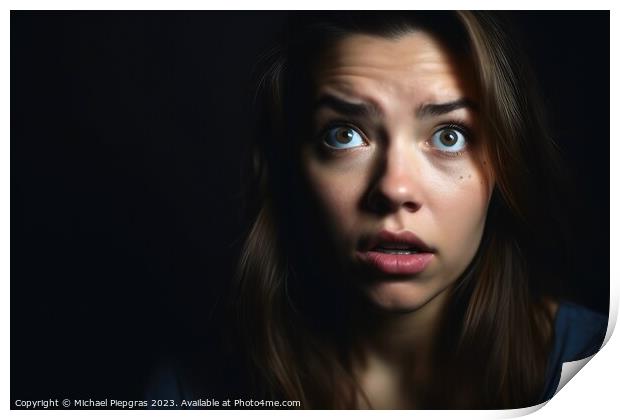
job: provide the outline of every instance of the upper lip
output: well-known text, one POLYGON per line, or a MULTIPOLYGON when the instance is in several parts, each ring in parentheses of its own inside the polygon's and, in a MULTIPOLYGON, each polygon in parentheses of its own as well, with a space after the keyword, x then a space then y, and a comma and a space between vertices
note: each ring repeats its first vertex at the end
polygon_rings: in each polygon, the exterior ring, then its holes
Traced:
POLYGON ((393 232, 386 230, 382 230, 376 234, 369 237, 366 245, 363 247, 365 252, 383 244, 401 244, 408 245, 420 251, 435 253, 436 251, 425 243, 411 231, 393 232))

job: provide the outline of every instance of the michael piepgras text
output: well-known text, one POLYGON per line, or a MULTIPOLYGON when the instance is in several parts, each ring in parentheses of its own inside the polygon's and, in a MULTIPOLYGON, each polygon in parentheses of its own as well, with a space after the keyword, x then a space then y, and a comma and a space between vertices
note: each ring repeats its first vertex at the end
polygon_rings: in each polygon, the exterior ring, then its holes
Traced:
POLYGON ((226 399, 220 400, 211 398, 207 398, 188 400, 178 400, 170 399, 158 400, 154 399, 148 400, 132 400, 102 399, 67 399, 29 400, 23 400, 19 399, 15 400, 13 406, 18 409, 95 409, 99 408, 104 409, 130 409, 151 408, 155 409, 162 408, 194 409, 225 408, 239 409, 266 408, 297 408, 301 407, 300 401, 280 400, 248 399, 226 399))

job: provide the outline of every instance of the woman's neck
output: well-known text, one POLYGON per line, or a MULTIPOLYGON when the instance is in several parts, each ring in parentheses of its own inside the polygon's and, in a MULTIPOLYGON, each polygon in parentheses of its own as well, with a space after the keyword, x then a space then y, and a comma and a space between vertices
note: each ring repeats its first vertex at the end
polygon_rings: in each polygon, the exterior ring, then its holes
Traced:
POLYGON ((366 306, 361 309, 354 317, 356 325, 354 329, 356 333, 356 342, 363 353, 371 354, 386 361, 401 362, 403 358, 408 359, 412 357, 421 356, 431 350, 436 339, 445 313, 445 309, 449 302, 451 288, 447 288, 422 306, 414 311, 404 313, 400 312, 388 312, 366 306))
POLYGON ((446 307, 449 303, 450 289, 448 288, 416 310, 408 313, 388 313, 368 308, 358 315, 355 330, 356 332, 356 351, 354 357, 354 372, 366 394, 375 408, 397 405, 401 407, 417 405, 420 401, 413 401, 411 396, 420 394, 428 391, 435 362, 435 346, 441 327, 446 307))

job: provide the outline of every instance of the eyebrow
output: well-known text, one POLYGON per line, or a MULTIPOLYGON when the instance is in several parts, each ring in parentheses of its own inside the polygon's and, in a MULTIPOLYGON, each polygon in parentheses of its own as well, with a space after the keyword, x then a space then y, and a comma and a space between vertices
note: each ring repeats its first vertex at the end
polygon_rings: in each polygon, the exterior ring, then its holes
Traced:
MULTIPOLYGON (((362 117, 367 117, 372 116, 379 117, 383 117, 383 111, 376 105, 372 103, 353 103, 329 94, 324 94, 315 103, 314 109, 317 110, 323 107, 331 108, 339 113, 347 115, 362 117)), ((467 98, 461 98, 456 100, 444 103, 436 104, 422 104, 416 111, 416 117, 421 118, 434 117, 449 113, 458 109, 467 108, 474 110, 478 109, 477 103, 467 98)))
POLYGON ((477 104, 473 101, 469 99, 465 98, 461 98, 456 100, 444 103, 438 104, 423 104, 417 109, 416 114, 419 118, 431 117, 438 116, 449 113, 455 110, 464 108, 468 108, 473 110, 477 110, 478 108, 477 104))
POLYGON ((371 117, 369 116, 379 117, 383 116, 382 110, 376 105, 372 103, 368 103, 364 102, 360 103, 353 103, 329 94, 324 94, 315 103, 314 109, 317 110, 320 108, 325 107, 331 108, 339 113, 347 115, 362 117, 371 117))

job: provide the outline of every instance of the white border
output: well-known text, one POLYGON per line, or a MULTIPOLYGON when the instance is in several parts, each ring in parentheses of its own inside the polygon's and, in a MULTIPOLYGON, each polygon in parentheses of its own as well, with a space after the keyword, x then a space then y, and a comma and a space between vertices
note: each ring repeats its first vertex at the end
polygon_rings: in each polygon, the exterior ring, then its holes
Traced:
MULTIPOLYGON (((537 418, 591 417, 596 418, 600 415, 617 412, 617 394, 615 390, 618 379, 618 338, 609 340, 617 320, 619 292, 617 282, 612 280, 610 287, 610 321, 604 347, 581 372, 541 409, 531 414, 537 418)), ((130 416, 162 418, 195 417, 213 416, 222 418, 243 417, 270 419, 293 415, 297 417, 316 416, 339 419, 341 415, 350 416, 412 419, 412 415, 418 418, 496 418, 515 417, 526 414, 533 409, 498 411, 360 411, 343 413, 335 411, 312 412, 250 411, 189 411, 185 412, 141 411, 9 411, 9 395, 10 373, 9 345, 5 344, 1 349, 4 361, 1 372, 2 409, 10 412, 9 416, 34 418, 60 416, 64 418, 82 417, 87 414, 106 419, 130 416)), ((216 10, 236 10, 279 9, 373 9, 378 6, 376 1, 359 0, 333 1, 318 0, 303 3, 252 1, 225 2, 220 9, 211 2, 189 1, 185 0, 144 2, 111 0, 107 1, 57 1, 52 4, 48 1, 8 1, 9 10, 102 10, 107 9, 132 10, 199 10, 207 6, 216 10)), ((2 201, 3 222, 0 226, 1 240, 0 265, 3 275, 2 333, 5 338, 9 338, 10 294, 9 278, 10 274, 10 142, 10 74, 10 14, 6 12, 0 42, 3 57, 7 60, 1 68, 5 82, 0 89, 4 107, 1 118, 2 130, 5 134, 0 155, 0 186, 2 201)), ((566 10, 582 10, 585 3, 573 1, 506 1, 499 4, 493 1, 445 1, 440 5, 435 2, 391 1, 381 1, 380 6, 385 9, 513 9, 552 10, 559 4, 566 10)), ((618 180, 617 139, 611 138, 611 183, 611 215, 620 214, 616 191, 613 187, 618 180)), ((611 279, 619 279, 617 235, 618 224, 612 216, 611 221, 611 264, 611 279)), ((618 114, 614 99, 618 97, 618 83, 611 77, 611 121, 618 121, 618 114)), ((610 1, 594 1, 586 2, 590 10, 610 10, 614 4, 610 1)), ((616 28, 619 23, 613 9, 611 15, 611 41, 613 46, 617 38, 616 28)), ((611 75, 618 75, 617 54, 612 46, 611 51, 611 75)), ((594 141, 590 139, 583 147, 593 147, 594 141)))
POLYGON ((548 0, 539 1, 531 0, 516 1, 512 0, 499 2, 491 0, 464 1, 460 0, 445 0, 440 3, 436 2, 403 0, 384 0, 379 3, 373 0, 323 0, 290 2, 282 0, 239 0, 220 3, 195 0, 154 0, 150 1, 132 0, 87 1, 67 0, 53 2, 42 0, 11 0, 6 2, 11 10, 164 10, 274 10, 278 9, 291 10, 334 10, 361 9, 373 10, 380 9, 387 10, 391 9, 398 10, 412 9, 423 10, 456 10, 460 9, 483 10, 609 10, 613 9, 614 2, 610 0, 591 0, 586 3, 573 0, 567 0, 560 3, 548 0))

